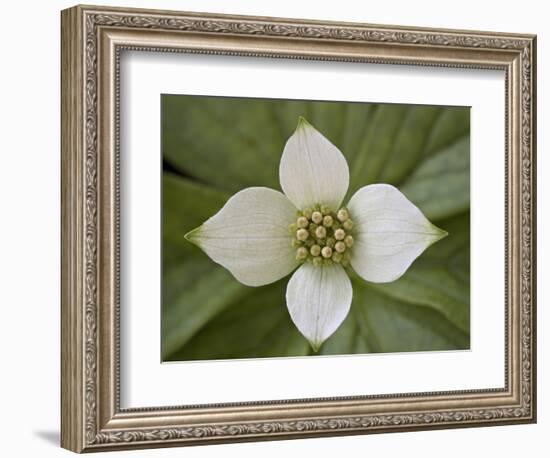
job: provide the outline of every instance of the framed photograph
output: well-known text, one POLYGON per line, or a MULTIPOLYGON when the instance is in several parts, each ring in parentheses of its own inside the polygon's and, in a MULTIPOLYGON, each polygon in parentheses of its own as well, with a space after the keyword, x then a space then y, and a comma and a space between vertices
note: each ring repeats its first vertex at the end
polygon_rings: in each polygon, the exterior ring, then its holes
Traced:
POLYGON ((62 447, 79 452, 536 422, 535 235, 536 37, 529 35, 83 6, 62 11, 62 447))

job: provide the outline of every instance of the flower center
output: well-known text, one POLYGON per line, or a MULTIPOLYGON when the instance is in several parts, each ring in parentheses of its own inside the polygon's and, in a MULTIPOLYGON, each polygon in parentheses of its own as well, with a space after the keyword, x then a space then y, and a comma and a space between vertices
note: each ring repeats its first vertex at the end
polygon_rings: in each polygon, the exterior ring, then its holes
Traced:
POLYGON ((288 226, 292 236, 292 246, 296 248, 296 259, 301 262, 310 262, 316 266, 338 263, 347 266, 351 257, 351 248, 354 242, 352 232, 354 224, 346 208, 340 208, 336 213, 324 205, 317 205, 313 208, 308 208, 298 212, 296 221, 288 226))

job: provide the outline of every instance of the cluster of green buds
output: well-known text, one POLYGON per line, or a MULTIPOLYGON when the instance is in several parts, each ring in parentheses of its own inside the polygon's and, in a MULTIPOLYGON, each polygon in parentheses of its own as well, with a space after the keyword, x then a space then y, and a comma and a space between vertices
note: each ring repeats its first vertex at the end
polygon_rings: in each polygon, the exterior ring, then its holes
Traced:
POLYGON ((325 205, 317 205, 313 208, 307 208, 297 214, 297 220, 288 227, 292 235, 292 246, 296 248, 296 259, 301 262, 311 262, 317 266, 333 263, 337 263, 348 266, 351 256, 350 250, 354 242, 352 233, 353 227, 353 222, 347 209, 342 207, 335 213, 325 205))

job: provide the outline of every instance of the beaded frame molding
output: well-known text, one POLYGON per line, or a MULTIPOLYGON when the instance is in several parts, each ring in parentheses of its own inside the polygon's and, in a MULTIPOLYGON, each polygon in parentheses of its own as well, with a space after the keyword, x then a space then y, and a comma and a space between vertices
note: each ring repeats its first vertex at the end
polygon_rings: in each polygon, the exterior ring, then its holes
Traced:
POLYGON ((61 446, 76 452, 370 433, 534 422, 536 418, 535 233, 535 116, 536 36, 528 35, 403 27, 86 6, 78 6, 62 11, 62 272, 61 357, 62 361, 61 446), (311 399, 137 409, 120 408, 119 357, 119 67, 121 53, 128 49, 146 52, 173 52, 316 60, 501 70, 505 72, 506 129, 505 252, 505 388, 497 389, 363 396, 311 399))

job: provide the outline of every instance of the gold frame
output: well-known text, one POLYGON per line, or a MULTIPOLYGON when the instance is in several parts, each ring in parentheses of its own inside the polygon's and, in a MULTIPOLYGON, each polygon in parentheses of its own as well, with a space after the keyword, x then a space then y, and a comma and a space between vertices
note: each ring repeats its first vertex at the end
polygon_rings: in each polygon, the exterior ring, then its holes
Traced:
POLYGON ((535 131, 536 36, 526 35, 342 23, 84 6, 78 6, 62 11, 62 397, 61 446, 76 452, 259 440, 534 422, 536 418, 535 235, 535 131), (118 124, 119 56, 123 49, 164 52, 183 52, 356 62, 367 62, 505 70, 506 79, 506 185, 506 272, 505 387, 501 389, 368 396, 142 409, 121 409, 119 404, 118 303, 119 274, 118 257, 118 124))

